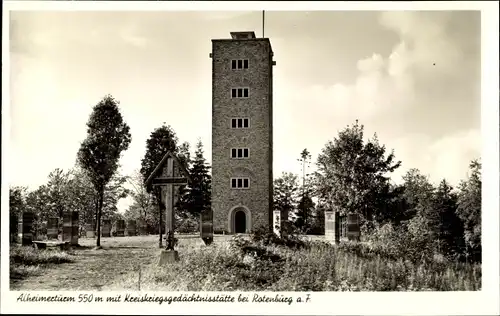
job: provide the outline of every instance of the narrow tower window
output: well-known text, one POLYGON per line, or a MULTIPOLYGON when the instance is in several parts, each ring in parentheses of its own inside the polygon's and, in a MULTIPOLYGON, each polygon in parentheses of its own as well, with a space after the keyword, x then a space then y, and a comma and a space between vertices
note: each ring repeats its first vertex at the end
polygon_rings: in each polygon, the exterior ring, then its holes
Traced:
POLYGON ((245 128, 249 128, 249 119, 247 118, 232 118, 231 121, 231 128, 236 129, 245 128))
POLYGON ((234 70, 248 69, 249 67, 249 60, 247 59, 234 59, 236 60, 231 60, 231 69, 234 70))

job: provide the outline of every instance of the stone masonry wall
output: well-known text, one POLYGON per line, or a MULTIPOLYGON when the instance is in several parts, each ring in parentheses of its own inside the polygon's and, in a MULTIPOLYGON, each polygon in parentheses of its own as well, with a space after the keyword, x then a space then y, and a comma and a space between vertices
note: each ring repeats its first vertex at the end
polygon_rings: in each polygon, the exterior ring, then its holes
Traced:
POLYGON ((270 227, 272 198, 272 115, 272 80, 271 76, 272 64, 272 50, 268 39, 253 39, 251 40, 213 40, 212 56, 213 69, 212 138, 212 207, 214 219, 214 231, 229 230, 229 211, 235 206, 244 205, 251 211, 252 230, 259 226, 270 227), (250 177, 250 189, 231 189, 230 184, 231 177, 250 177), (230 150, 235 147, 244 147, 249 148, 249 159, 230 159, 230 150), (249 98, 231 99, 231 88, 249 87, 249 98), (249 129, 231 129, 231 118, 249 118, 249 129), (249 59, 249 69, 231 70, 231 59, 249 59))

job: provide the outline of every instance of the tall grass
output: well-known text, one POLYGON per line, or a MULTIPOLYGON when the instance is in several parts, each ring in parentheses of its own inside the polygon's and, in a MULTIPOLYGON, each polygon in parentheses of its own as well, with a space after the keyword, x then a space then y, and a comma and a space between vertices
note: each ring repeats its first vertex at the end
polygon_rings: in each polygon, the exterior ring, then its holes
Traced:
MULTIPOLYGON (((433 261, 413 262, 402 258, 396 259, 387 258, 371 251, 369 247, 361 244, 336 246, 321 242, 306 242, 301 246, 290 247, 285 245, 267 244, 261 242, 236 238, 230 242, 216 243, 206 247, 186 248, 180 249, 180 262, 164 267, 158 267, 157 262, 142 269, 141 273, 140 288, 146 290, 197 291, 220 291, 224 290, 253 291, 462 291, 479 290, 481 286, 481 265, 471 265, 442 261, 433 261)), ((117 280, 107 289, 137 289, 139 285, 138 273, 132 273, 117 280)))
POLYGON ((58 250, 38 250, 31 247, 15 246, 11 245, 10 252, 10 277, 14 279, 19 279, 38 274, 41 273, 40 269, 49 265, 74 262, 74 258, 66 252, 58 250))

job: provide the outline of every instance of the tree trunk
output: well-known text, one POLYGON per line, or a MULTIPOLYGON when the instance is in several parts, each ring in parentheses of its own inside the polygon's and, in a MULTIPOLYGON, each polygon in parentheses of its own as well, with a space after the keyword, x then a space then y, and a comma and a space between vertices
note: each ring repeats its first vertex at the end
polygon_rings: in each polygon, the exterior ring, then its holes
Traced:
POLYGON ((94 224, 94 228, 93 226, 94 232, 97 232, 97 224, 98 226, 97 222, 99 207, 99 200, 97 200, 99 199, 95 200, 95 207, 94 224))
POLYGON ((101 219, 103 202, 104 188, 103 188, 99 190, 99 200, 98 204, 97 221, 97 239, 96 246, 99 247, 100 247, 101 227, 101 219))

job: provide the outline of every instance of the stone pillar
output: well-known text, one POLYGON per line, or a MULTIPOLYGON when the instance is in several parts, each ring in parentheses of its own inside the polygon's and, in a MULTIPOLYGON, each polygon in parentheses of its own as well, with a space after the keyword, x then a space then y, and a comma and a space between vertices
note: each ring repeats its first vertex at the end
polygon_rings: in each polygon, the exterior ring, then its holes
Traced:
POLYGON ((325 212, 325 239, 328 241, 333 241, 337 245, 340 241, 340 232, 339 223, 340 225, 339 216, 339 212, 335 211, 328 210, 326 211, 325 212))
POLYGON ((277 210, 276 210, 274 211, 273 212, 273 231, 277 236, 281 236, 281 211, 277 210))
POLYGON ((9 233, 10 239, 10 243, 16 243, 18 242, 19 224, 19 219, 17 215, 11 214, 10 213, 9 221, 10 231, 9 229, 10 235, 9 233))
POLYGON ((22 216, 19 222, 18 221, 17 237, 17 242, 20 243, 22 242, 22 233, 23 231, 22 216))
POLYGON ((146 235, 147 233, 147 225, 145 221, 141 219, 137 222, 139 222, 139 234, 142 235, 146 235))
POLYGON ((85 225, 86 229, 86 237, 89 238, 95 238, 94 224, 92 223, 90 223, 85 225))
POLYGON ((348 240, 357 241, 359 241, 360 237, 360 233, 359 216, 358 214, 348 214, 347 217, 347 236, 348 240))
POLYGON ((111 237, 111 220, 102 220, 101 235, 103 237, 111 237))
POLYGON ((33 240, 32 228, 33 224, 34 214, 30 212, 23 212, 22 223, 22 245, 31 245, 33 240))
POLYGON ((36 240, 42 240, 46 239, 47 235, 48 227, 48 223, 45 221, 41 223, 39 231, 37 231, 36 238, 36 240))
POLYGON ((56 239, 58 238, 59 230, 59 218, 57 217, 51 217, 53 218, 49 218, 47 222, 47 238, 50 239, 56 239))
POLYGON ((211 244, 213 241, 213 214, 212 210, 208 210, 203 212, 200 214, 200 236, 203 241, 207 245, 211 244))
POLYGON ((63 222, 62 241, 65 242, 71 242, 72 228, 71 216, 72 216, 71 212, 63 212, 63 222))
POLYGON ((62 242, 68 242, 72 245, 78 245, 79 227, 79 213, 75 211, 69 211, 63 213, 63 231, 62 242))
POLYGON ((136 221, 134 220, 129 220, 127 224, 127 235, 130 236, 136 236, 137 234, 137 228, 136 221))
POLYGON ((71 212, 71 228, 72 226, 71 233, 71 239, 70 241, 71 245, 78 245, 79 235, 79 212, 75 211, 71 212))
POLYGON ((119 237, 124 237, 125 227, 125 221, 120 219, 121 220, 117 220, 116 225, 116 236, 119 237))

